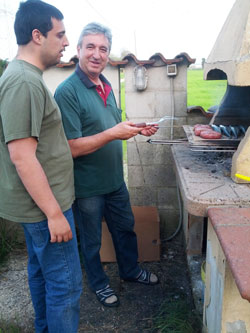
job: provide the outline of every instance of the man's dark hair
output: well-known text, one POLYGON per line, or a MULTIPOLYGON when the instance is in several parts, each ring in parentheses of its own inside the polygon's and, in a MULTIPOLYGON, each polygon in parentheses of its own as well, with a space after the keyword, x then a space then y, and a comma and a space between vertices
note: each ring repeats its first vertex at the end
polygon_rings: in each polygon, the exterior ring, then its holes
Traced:
POLYGON ((17 42, 18 45, 26 45, 31 41, 32 37, 32 31, 37 28, 42 34, 43 36, 47 36, 48 31, 52 30, 53 26, 51 18, 53 17, 58 20, 63 20, 63 14, 55 7, 40 0, 28 0, 25 2, 21 2, 15 18, 14 28, 17 42))

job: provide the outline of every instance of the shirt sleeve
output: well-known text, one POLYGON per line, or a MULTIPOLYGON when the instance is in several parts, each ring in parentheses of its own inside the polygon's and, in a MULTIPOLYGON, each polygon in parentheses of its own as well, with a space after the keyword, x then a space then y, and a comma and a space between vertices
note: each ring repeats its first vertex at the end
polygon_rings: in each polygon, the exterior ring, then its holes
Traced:
POLYGON ((62 119, 65 133, 68 140, 77 138, 82 137, 82 128, 80 116, 79 111, 79 105, 77 97, 75 92, 72 87, 66 86, 59 86, 56 91, 54 96, 62 115, 62 119))
POLYGON ((3 127, 4 140, 6 144, 7 143, 14 140, 19 139, 31 137, 39 138, 41 128, 44 112, 44 106, 45 100, 44 95, 41 90, 37 87, 23 82, 22 84, 9 88, 3 95, 1 101, 1 115, 3 127))

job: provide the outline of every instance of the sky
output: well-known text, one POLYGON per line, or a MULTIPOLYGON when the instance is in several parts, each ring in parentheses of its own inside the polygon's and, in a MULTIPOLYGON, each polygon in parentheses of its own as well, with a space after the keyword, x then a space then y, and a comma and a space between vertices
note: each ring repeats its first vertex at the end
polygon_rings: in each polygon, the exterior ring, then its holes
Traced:
MULTIPOLYGON (((187 52, 191 58, 196 58, 199 64, 202 58, 207 58, 224 23, 233 5, 236 0, 180 0, 176 1, 170 0, 88 0, 47 0, 47 2, 59 8, 63 14, 66 33, 70 43, 64 54, 63 61, 67 61, 76 54, 76 44, 82 28, 88 23, 93 21, 101 23, 111 28, 113 36, 113 43, 111 54, 118 56, 125 50, 135 55, 140 60, 147 60, 154 54, 160 52, 166 58, 173 58, 181 52, 187 52)), ((0 58, 11 60, 15 55, 17 50, 13 28, 14 17, 19 4, 19 0, 0 0, 0 58)))

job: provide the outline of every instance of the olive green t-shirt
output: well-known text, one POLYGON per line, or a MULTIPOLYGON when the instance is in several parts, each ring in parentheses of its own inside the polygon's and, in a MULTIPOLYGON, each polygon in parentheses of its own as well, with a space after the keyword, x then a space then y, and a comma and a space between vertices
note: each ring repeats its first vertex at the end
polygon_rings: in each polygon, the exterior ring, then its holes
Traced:
POLYGON ((36 67, 22 60, 13 60, 9 65, 0 79, 0 217, 16 222, 39 222, 46 218, 45 216, 30 196, 19 177, 13 164, 10 159, 7 143, 17 139, 32 137, 36 138, 38 142, 36 154, 39 161, 46 175, 51 188, 63 212, 70 208, 74 199, 73 168, 73 162, 69 146, 64 133, 62 125, 61 116, 57 105, 53 97, 45 85, 42 76, 42 71, 36 67))

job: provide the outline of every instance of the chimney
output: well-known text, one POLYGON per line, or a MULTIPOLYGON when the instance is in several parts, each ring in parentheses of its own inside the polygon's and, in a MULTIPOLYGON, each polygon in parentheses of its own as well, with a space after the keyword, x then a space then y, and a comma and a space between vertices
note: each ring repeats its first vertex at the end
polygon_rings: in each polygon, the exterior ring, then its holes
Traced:
POLYGON ((209 80, 227 80, 227 90, 214 116, 211 121, 211 124, 229 126, 227 125, 235 126, 242 125, 246 127, 250 126, 250 13, 250 0, 236 0, 218 36, 213 48, 204 65, 204 79, 209 80))
POLYGON ((209 80, 227 80, 227 90, 216 112, 211 121, 211 124, 219 125, 244 126, 248 129, 244 137, 241 141, 236 152, 234 154, 232 161, 231 178, 238 183, 250 183, 250 88, 250 0, 236 0, 218 36, 213 48, 204 65, 204 79, 209 80))
POLYGON ((250 7, 250 0, 236 0, 218 36, 213 48, 204 65, 204 80, 216 80, 227 79, 228 85, 235 86, 250 86, 250 7))

